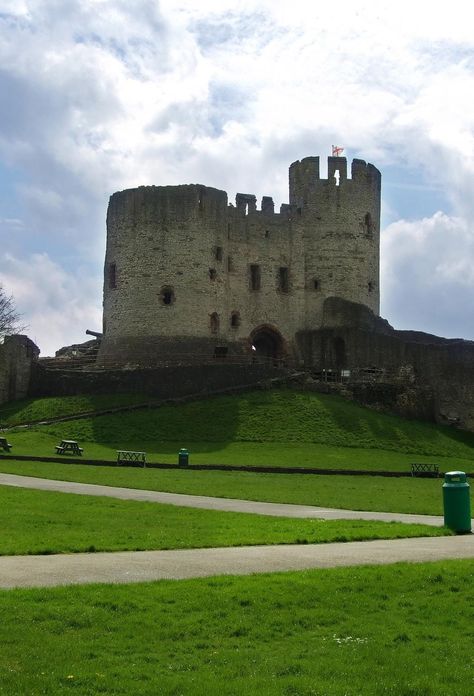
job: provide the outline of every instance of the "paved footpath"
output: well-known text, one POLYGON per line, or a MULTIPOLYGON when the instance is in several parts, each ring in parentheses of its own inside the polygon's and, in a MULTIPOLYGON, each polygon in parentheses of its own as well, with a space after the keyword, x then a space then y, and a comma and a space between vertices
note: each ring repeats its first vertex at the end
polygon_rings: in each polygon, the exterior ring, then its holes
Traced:
POLYGON ((0 588, 29 587, 43 587, 74 584, 101 583, 131 583, 169 579, 181 579, 230 574, 235 575, 371 564, 389 564, 401 561, 412 562, 423 562, 449 559, 474 558, 474 538, 470 536, 436 537, 309 545, 257 546, 167 551, 150 551, 38 556, 0 557, 0 588))
MULTIPOLYGON (((225 574, 242 575, 257 573, 372 564, 388 564, 401 561, 416 562, 466 558, 474 558, 474 536, 420 538, 311 545, 283 545, 159 551, 0 557, 0 587, 4 589, 18 587, 42 587, 73 584, 100 583, 124 583, 212 576, 225 574)), ((229 510, 271 515, 333 519, 375 519, 442 524, 442 518, 418 515, 401 515, 326 509, 303 506, 263 503, 164 493, 48 480, 37 478, 0 474, 0 484, 89 495, 110 496, 123 499, 149 501, 219 510, 229 510)))
POLYGON ((280 503, 257 502, 253 501, 153 491, 46 479, 42 478, 0 473, 0 485, 4 485, 86 495, 111 497, 127 500, 134 500, 213 510, 250 513, 262 515, 303 518, 334 519, 355 519, 403 522, 442 526, 443 520, 442 516, 348 510, 280 503))

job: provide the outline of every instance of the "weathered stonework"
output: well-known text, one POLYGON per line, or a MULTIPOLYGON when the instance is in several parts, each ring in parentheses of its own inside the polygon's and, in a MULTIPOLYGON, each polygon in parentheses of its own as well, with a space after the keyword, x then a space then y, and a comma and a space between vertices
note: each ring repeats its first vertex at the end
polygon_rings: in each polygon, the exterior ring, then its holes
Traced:
POLYGON ((40 350, 27 336, 21 335, 5 336, 4 343, 0 345, 0 404, 13 400, 24 398, 28 395, 32 365, 38 358, 40 350))
POLYGON ((411 417, 433 420, 439 423, 474 431, 474 342, 460 339, 447 339, 422 332, 394 330, 384 319, 375 315, 365 306, 337 298, 330 298, 325 301, 322 326, 318 330, 298 332, 297 339, 306 369, 324 376, 346 374, 348 385, 356 399, 370 406, 378 402, 389 410, 411 417))
POLYGON ((200 185, 141 187, 116 193, 110 199, 107 218, 107 244, 104 275, 104 332, 98 362, 150 365, 169 355, 192 355, 197 359, 211 356, 216 349, 238 354, 255 352, 273 357, 298 358, 297 332, 321 327, 324 300, 334 295, 363 304, 379 314, 379 292, 380 172, 360 159, 352 162, 352 178, 348 179, 346 158, 329 157, 328 179, 319 178, 319 157, 310 157, 291 164, 289 182, 290 202, 275 213, 272 198, 264 197, 259 211, 253 194, 237 194, 235 207, 228 204, 226 192, 200 185))

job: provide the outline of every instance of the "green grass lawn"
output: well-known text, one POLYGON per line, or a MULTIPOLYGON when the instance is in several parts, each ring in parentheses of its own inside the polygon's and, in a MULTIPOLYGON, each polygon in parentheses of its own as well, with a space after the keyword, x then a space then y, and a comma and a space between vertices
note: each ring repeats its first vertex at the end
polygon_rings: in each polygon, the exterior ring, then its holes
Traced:
POLYGON ((178 452, 183 445, 190 449, 190 464, 209 464, 271 467, 349 469, 373 471, 394 471, 409 472, 411 462, 418 461, 437 463, 441 472, 460 469, 469 472, 474 471, 474 461, 457 457, 416 455, 384 450, 329 446, 315 443, 295 443, 273 442, 266 443, 244 442, 211 443, 201 442, 190 442, 183 438, 180 442, 141 441, 125 442, 117 438, 117 442, 113 447, 85 440, 76 429, 68 428, 69 423, 65 423, 61 434, 56 436, 39 429, 19 430, 8 434, 8 440, 13 446, 12 454, 57 457, 55 447, 63 437, 67 439, 77 439, 84 450, 83 460, 99 460, 116 461, 116 449, 123 449, 146 451, 148 462, 177 464, 178 452))
POLYGON ((338 521, 304 520, 195 509, 145 502, 116 500, 109 498, 22 489, 0 486, 0 555, 42 554, 77 552, 194 548, 270 544, 319 543, 419 536, 437 536, 447 534, 446 529, 417 525, 362 521, 338 521))
MULTIPOLYGON (((0 472, 56 479, 135 488, 231 498, 312 505, 347 509, 443 515, 442 500, 442 479, 396 478, 373 476, 318 475, 255 473, 227 471, 200 471, 173 469, 165 470, 118 467, 107 467, 37 462, 17 462, 0 458, 0 472)), ((471 504, 474 511, 474 498, 471 504)))
POLYGON ((34 590, 17 590, 0 592, 0 694, 77 694, 150 695, 238 696, 467 696, 473 692, 474 561, 451 561, 442 563, 333 569, 291 573, 111 586, 105 585, 34 590))
MULTIPOLYGON (((179 447, 189 447, 194 463, 304 467, 407 470, 412 461, 436 461, 444 471, 458 467, 468 471, 474 469, 474 434, 375 412, 338 397, 290 390, 254 391, 243 395, 216 397, 190 403, 93 417, 10 432, 8 436, 16 454, 54 455, 54 446, 62 438, 79 440, 84 449, 84 456, 93 459, 104 458, 113 460, 117 449, 145 450, 151 461, 176 462, 179 447)), ((11 419, 28 411, 40 416, 43 403, 45 413, 60 412, 61 402, 65 411, 84 407, 84 397, 70 397, 60 400, 38 400, 12 415, 13 403, 3 415, 11 419)), ((127 398, 123 395, 110 403, 125 402, 127 398)), ((107 404, 106 397, 101 397, 102 408, 107 404)))

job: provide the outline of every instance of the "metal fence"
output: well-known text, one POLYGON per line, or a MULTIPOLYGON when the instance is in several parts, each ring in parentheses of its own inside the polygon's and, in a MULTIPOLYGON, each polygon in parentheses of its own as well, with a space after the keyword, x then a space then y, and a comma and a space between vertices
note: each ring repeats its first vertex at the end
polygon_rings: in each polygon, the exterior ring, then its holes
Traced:
POLYGON ((102 358, 98 360, 96 356, 91 355, 83 356, 47 358, 41 358, 37 361, 39 365, 50 370, 108 370, 147 369, 186 366, 215 365, 231 365, 244 367, 251 366, 261 366, 267 368, 282 369, 289 366, 286 360, 263 356, 230 354, 224 355, 174 354, 170 356, 157 356, 154 360, 150 360, 145 363, 129 361, 125 362, 114 359, 102 358))

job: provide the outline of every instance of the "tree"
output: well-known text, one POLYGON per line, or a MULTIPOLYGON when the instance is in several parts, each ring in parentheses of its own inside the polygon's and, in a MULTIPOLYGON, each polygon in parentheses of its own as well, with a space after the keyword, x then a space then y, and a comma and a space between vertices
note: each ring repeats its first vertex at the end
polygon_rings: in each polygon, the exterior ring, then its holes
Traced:
POLYGON ((2 338, 6 335, 17 334, 24 330, 25 327, 20 324, 21 315, 17 312, 15 302, 13 296, 7 295, 2 285, 0 283, 0 338, 2 338))

